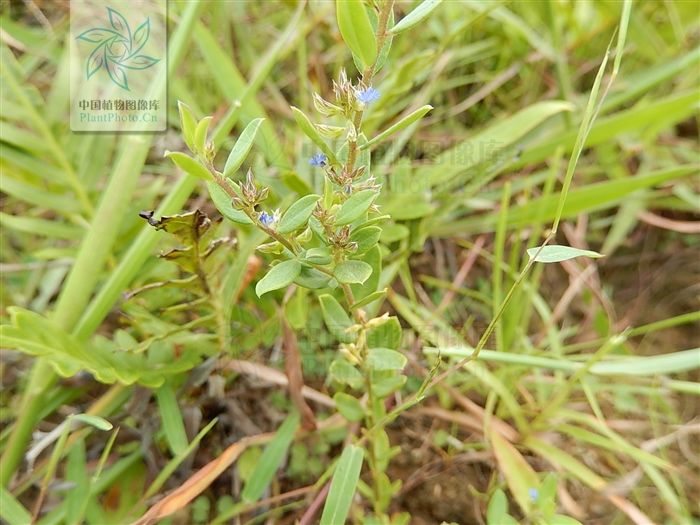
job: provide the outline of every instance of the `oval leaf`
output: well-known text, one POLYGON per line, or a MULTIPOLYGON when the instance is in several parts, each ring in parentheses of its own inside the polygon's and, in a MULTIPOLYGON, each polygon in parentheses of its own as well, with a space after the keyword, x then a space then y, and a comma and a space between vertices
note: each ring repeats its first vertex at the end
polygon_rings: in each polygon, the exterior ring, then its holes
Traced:
POLYGON ((538 247, 531 248, 527 250, 528 256, 536 262, 548 263, 559 262, 582 256, 593 258, 600 258, 604 255, 594 251, 579 249, 567 246, 557 245, 549 245, 542 248, 538 247))
POLYGON ((351 284, 362 284, 372 275, 372 267, 368 264, 362 261, 348 260, 340 263, 335 267, 334 274, 336 278, 340 283, 351 284))
POLYGON ((209 171, 209 170, 196 160, 189 156, 181 152, 166 152, 165 156, 169 158, 180 168, 187 173, 202 180, 213 181, 213 176, 209 171))
POLYGON ((341 226, 349 224, 365 213, 369 208, 376 197, 376 192, 370 189, 366 189, 354 194, 346 201, 342 204, 336 215, 335 226, 341 226))
POLYGON ((245 128, 237 140, 228 157, 224 169, 224 177, 231 177, 239 168, 247 156, 251 148, 256 135, 260 126, 264 120, 263 118, 258 118, 251 121, 245 128))
POLYGON ((350 241, 357 243, 357 249, 355 254, 363 254, 369 250, 378 243, 380 237, 382 232, 382 228, 375 226, 368 226, 357 230, 351 234, 350 241))
POLYGON ((369 350, 366 363, 369 368, 373 370, 401 370, 405 366, 407 361, 406 357, 397 351, 386 348, 373 348, 369 350))
POLYGON ((289 207, 282 217, 277 228, 279 233, 289 233, 298 229, 305 225, 310 217, 320 197, 321 196, 313 194, 303 197, 289 207))
POLYGON ((377 54, 377 45, 376 40, 364 3, 360 0, 337 0, 336 4, 337 20, 341 35, 353 54, 361 63, 364 69, 370 66, 374 63, 377 54))
POLYGON ((325 294, 318 297, 321 305, 324 321, 330 332, 340 339, 344 342, 351 339, 345 330, 354 324, 346 312, 334 297, 328 294, 325 294))
POLYGON ((332 379, 340 383, 346 384, 354 388, 360 388, 364 383, 364 379, 360 371, 342 357, 334 360, 329 368, 329 373, 332 379))
POLYGON ((235 209, 232 205, 232 200, 228 193, 216 183, 212 182, 207 182, 207 187, 211 198, 218 211, 225 217, 235 223, 242 224, 253 224, 253 222, 243 211, 235 209))
POLYGON ((333 397, 333 399, 339 412, 349 421, 359 421, 363 419, 365 411, 360 402, 354 397, 346 393, 338 392, 333 397))
POLYGON ((280 263, 273 267, 256 285, 256 293, 259 298, 267 292, 283 288, 293 283, 301 271, 301 264, 296 260, 288 260, 280 263))
POLYGON ((204 153, 208 131, 211 122, 214 117, 209 116, 205 117, 197 124, 194 135, 194 145, 197 152, 204 153))
POLYGON ((181 130, 186 143, 190 151, 194 151, 194 137, 197 124, 195 117, 188 105, 181 101, 178 101, 178 108, 181 130))

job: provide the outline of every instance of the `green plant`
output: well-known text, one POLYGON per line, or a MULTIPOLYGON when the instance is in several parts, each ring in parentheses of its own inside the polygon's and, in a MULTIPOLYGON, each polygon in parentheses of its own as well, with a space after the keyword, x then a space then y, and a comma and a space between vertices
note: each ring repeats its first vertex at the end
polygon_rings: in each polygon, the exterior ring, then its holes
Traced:
POLYGON ((12 524, 30 521, 34 488, 48 487, 39 522, 136 523, 152 523, 174 512, 193 523, 290 519, 295 513, 301 522, 460 522, 465 514, 492 523, 574 523, 593 519, 689 522, 695 510, 690 491, 696 482, 678 458, 695 458, 680 444, 697 430, 688 420, 697 392, 698 349, 684 347, 699 314, 682 301, 692 289, 691 257, 697 205, 694 105, 699 55, 689 6, 670 2, 580 3, 397 2, 388 12, 389 1, 214 3, 199 17, 196 4, 170 6, 176 36, 170 50, 185 58, 169 80, 174 102, 169 108, 169 128, 180 128, 183 140, 167 135, 168 160, 148 137, 74 135, 63 131, 62 87, 70 54, 57 24, 51 37, 35 25, 3 19, 3 36, 14 56, 3 56, 0 181, 3 198, 3 279, 3 346, 22 350, 3 359, 3 454, 0 516, 12 524), (80 427, 47 454, 40 431, 24 456, 31 433, 64 425, 65 414, 83 412, 108 418, 122 429, 118 439, 80 427), (686 289, 669 300, 653 288, 673 277, 686 289), (21 380, 25 363, 39 363, 31 381, 21 380), (16 469, 23 456, 35 469, 16 469), (111 168, 113 149, 125 158, 111 168), (155 258, 156 242, 169 246, 155 258), (241 19, 254 30, 239 33, 241 19))
MULTIPOLYGON (((187 106, 180 104, 180 118, 185 141, 194 157, 178 153, 167 154, 179 167, 194 176, 206 181, 211 198, 224 217, 240 225, 254 225, 271 240, 257 248, 275 256, 272 267, 256 285, 257 296, 293 286, 283 300, 291 301, 298 288, 316 290, 327 328, 341 341, 339 356, 330 366, 330 377, 341 389, 333 396, 338 410, 350 422, 363 422, 366 457, 372 477, 370 487, 360 482, 360 490, 372 503, 375 520, 385 520, 389 502, 400 487, 400 481, 391 481, 385 472, 392 455, 396 454, 384 429, 387 396, 404 386, 406 377, 402 372, 407 360, 400 352, 401 326, 396 317, 368 315, 365 309, 385 297, 386 290, 379 288, 382 254, 378 244, 385 218, 375 204, 381 188, 371 173, 370 147, 416 122, 432 108, 427 105, 416 110, 370 140, 362 133, 363 113, 381 95, 372 85, 373 76, 384 65, 394 33, 407 28, 409 24, 392 31, 393 1, 383 2, 372 31, 366 8, 359 2, 338 1, 339 27, 362 74, 361 79, 354 84, 343 71, 333 86, 335 100, 327 101, 317 94, 313 96, 314 107, 327 122, 317 125, 297 107, 291 108, 299 128, 320 151, 309 159, 310 165, 324 172, 322 194, 307 194, 291 203, 283 213, 266 208, 270 189, 258 185, 251 170, 241 184, 233 180, 249 149, 260 122, 251 123, 230 153, 222 172, 214 164, 214 150, 207 139, 208 117, 198 121, 187 106)), ((341 506, 335 499, 351 494, 359 480, 358 454, 347 451, 337 468, 343 471, 345 462, 352 462, 351 477, 340 490, 334 487, 329 496, 329 507, 340 505, 341 510, 326 510, 322 523, 337 523, 344 520, 349 508, 349 499, 341 506)), ((312 414, 302 399, 296 397, 297 407, 305 418, 304 427, 315 428, 312 414)), ((416 16, 425 17, 429 12, 421 9, 416 16)))

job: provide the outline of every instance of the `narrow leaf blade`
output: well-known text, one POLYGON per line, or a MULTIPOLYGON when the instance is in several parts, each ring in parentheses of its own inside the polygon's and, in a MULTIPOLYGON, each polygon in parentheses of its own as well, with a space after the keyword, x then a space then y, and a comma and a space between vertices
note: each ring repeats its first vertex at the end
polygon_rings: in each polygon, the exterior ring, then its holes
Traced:
POLYGON ((582 256, 592 258, 601 258, 603 255, 595 251, 579 249, 573 247, 558 245, 548 245, 543 247, 535 247, 527 250, 528 256, 536 262, 549 263, 559 262, 582 256))
POLYGON ((298 413, 294 412, 287 417, 276 433, 275 436, 266 447, 249 480, 246 484, 241 497, 244 502, 254 502, 261 498, 266 488, 281 465, 284 459, 288 449, 299 426, 300 419, 298 413))
POLYGON ((433 10, 439 6, 442 0, 424 0, 421 4, 412 11, 390 30, 391 33, 396 34, 400 33, 415 26, 428 16, 433 10))
POLYGON ((336 7, 337 20, 341 35, 355 57, 357 57, 365 68, 373 64, 377 55, 377 42, 366 10, 363 2, 358 0, 336 0, 336 7))
POLYGON ((258 131, 265 118, 256 118, 249 123, 239 137, 231 151, 227 159, 224 169, 224 177, 231 177, 241 165, 249 153, 258 131))
POLYGON ((352 445, 345 446, 345 448, 337 465, 331 482, 331 486, 321 518, 320 525, 339 525, 345 523, 359 478, 363 460, 363 450, 359 447, 352 445))

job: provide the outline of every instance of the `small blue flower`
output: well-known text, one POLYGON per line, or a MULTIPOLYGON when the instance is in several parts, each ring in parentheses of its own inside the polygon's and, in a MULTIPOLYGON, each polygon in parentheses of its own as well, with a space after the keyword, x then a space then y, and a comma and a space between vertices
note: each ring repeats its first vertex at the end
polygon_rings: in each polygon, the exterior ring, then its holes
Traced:
POLYGON ((528 492, 532 502, 536 502, 539 496, 539 492, 538 489, 534 488, 529 488, 528 492))
POLYGON ((362 91, 358 91, 356 94, 357 99, 361 102, 365 104, 369 104, 374 102, 378 100, 381 95, 379 91, 372 87, 369 87, 362 91))
POLYGON ((267 213, 268 212, 262 211, 259 216, 259 220, 261 224, 268 227, 272 225, 275 221, 274 216, 267 213))
POLYGON ((309 163, 311 166, 320 167, 325 166, 327 163, 328 158, 325 154, 321 153, 317 153, 310 158, 309 163))

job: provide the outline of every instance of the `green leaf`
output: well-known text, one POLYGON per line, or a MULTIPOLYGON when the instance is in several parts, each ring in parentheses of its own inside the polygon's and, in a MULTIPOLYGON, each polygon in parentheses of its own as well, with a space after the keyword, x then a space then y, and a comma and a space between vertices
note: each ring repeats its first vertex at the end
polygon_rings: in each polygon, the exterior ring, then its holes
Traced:
POLYGON ((383 377, 374 377, 371 386, 372 391, 376 397, 383 398, 398 390, 404 386, 407 380, 407 376, 401 374, 397 375, 392 371, 374 371, 374 375, 383 374, 381 375, 389 374, 393 374, 395 375, 387 375, 383 377))
POLYGON ((331 277, 324 273, 314 268, 302 267, 300 274, 295 280, 295 283, 305 288, 312 289, 322 289, 328 287, 331 277))
POLYGON ((87 414, 75 414, 70 417, 75 420, 91 426, 99 430, 108 431, 112 429, 113 427, 112 423, 101 417, 93 415, 87 414))
POLYGON ((319 297, 322 310, 324 321, 330 332, 340 339, 345 343, 351 339, 345 330, 354 324, 346 312, 334 297, 328 294, 324 294, 319 297))
POLYGON ((32 517, 28 510, 4 487, 0 486, 0 517, 10 525, 26 525, 33 522, 32 517))
POLYGON ((267 292, 287 287, 293 283, 301 271, 301 263, 294 259, 281 262, 273 267, 256 285, 256 293, 259 298, 267 292))
POLYGON ((321 136, 318 130, 307 116, 299 109, 293 106, 291 106, 294 118, 300 128, 314 144, 316 144, 327 157, 331 164, 339 164, 339 163, 334 153, 321 136))
POLYGON ((548 245, 543 247, 534 247, 527 250, 528 256, 536 262, 549 263, 564 261, 581 256, 592 258, 600 258, 604 255, 594 251, 579 249, 573 247, 558 245, 548 245))
POLYGON ((215 418, 210 422, 197 434, 184 451, 173 458, 164 466, 146 492, 143 498, 147 499, 156 494, 182 462, 196 449, 203 438, 213 427, 219 420, 215 418))
POLYGON ((504 475, 509 488, 516 501, 526 514, 529 513, 532 507, 532 501, 530 495, 530 489, 539 489, 539 480, 535 472, 515 447, 496 432, 491 432, 491 442, 500 470, 504 475))
POLYGON ((390 33, 397 34, 417 25, 419 23, 431 13, 443 0, 424 0, 421 4, 412 11, 390 30, 390 33))
POLYGON ((348 394, 342 392, 338 392, 333 397, 336 404, 336 407, 341 414, 349 421, 359 421, 363 419, 365 411, 360 402, 354 397, 348 394))
POLYGON ((377 195, 376 191, 371 189, 367 189, 356 193, 349 197, 341 206, 336 215, 335 226, 341 226, 349 224, 356 220, 366 212, 372 204, 377 195))
POLYGON ((138 381, 145 386, 156 387, 161 386, 166 375, 187 371, 200 361, 198 354, 187 353, 169 363, 160 363, 155 368, 149 361, 147 354, 127 352, 98 345, 88 347, 86 343, 67 333, 52 321, 43 317, 36 313, 16 307, 7 307, 12 323, 0 326, 0 346, 16 349, 27 354, 44 358, 61 375, 65 377, 73 376, 83 369, 94 375, 98 381, 105 383, 119 382, 128 385, 138 381))
POLYGON ((181 130, 183 134, 183 137, 190 151, 195 152, 195 131, 197 126, 197 122, 191 110, 188 105, 181 101, 178 101, 178 109, 179 113, 181 130))
POLYGON ((494 491, 494 492, 488 504, 486 516, 487 525, 517 525, 517 521, 513 517, 508 514, 508 500, 503 490, 499 488, 494 491))
POLYGON ((194 144, 195 150, 202 155, 205 151, 206 141, 209 127, 213 117, 209 116, 205 117, 197 124, 194 135, 194 144))
POLYGON ((318 247, 316 248, 311 248, 306 252, 305 256, 305 260, 313 264, 324 265, 332 263, 332 257, 330 252, 328 248, 324 247, 318 247))
POLYGON ((212 181, 214 180, 213 176, 206 167, 201 164, 200 162, 189 156, 181 152, 168 152, 164 155, 169 158, 181 169, 186 173, 200 179, 207 181, 212 181))
POLYGON ((368 353, 367 360, 367 365, 370 369, 379 371, 386 370, 401 370, 405 366, 407 361, 406 357, 397 351, 386 348, 371 348, 368 353))
POLYGON ((86 459, 85 440, 78 440, 69 450, 65 476, 66 480, 74 485, 68 493, 65 501, 66 507, 65 524, 76 524, 84 522, 83 518, 89 499, 87 496, 90 492, 90 476, 88 476, 86 465, 86 459))
POLYGON ((342 357, 339 357, 334 360, 329 368, 329 372, 332 379, 340 383, 345 384, 353 388, 360 388, 364 383, 364 379, 360 371, 354 366, 342 357))
POLYGON ((382 298, 386 295, 388 289, 385 289, 371 293, 362 299, 356 302, 351 306, 351 310, 355 310, 382 298))
POLYGON ((232 204, 232 200, 229 194, 215 182, 207 182, 207 187, 211 198, 218 211, 225 217, 235 223, 242 224, 253 224, 253 221, 242 211, 234 208, 232 204))
POLYGON ((364 3, 359 0, 336 0, 336 10, 338 25, 343 39, 350 49, 355 57, 359 60, 364 68, 366 68, 374 63, 377 55, 377 42, 364 3))
POLYGON ((247 125, 237 140, 228 157, 224 169, 224 177, 231 178, 241 165, 247 156, 252 146, 259 128, 265 119, 263 118, 256 118, 247 125))
POLYGON ((303 197, 290 206, 281 218, 277 229, 279 233, 290 233, 306 225, 307 222, 313 212, 320 197, 319 195, 311 194, 303 197))
POLYGON ((607 484, 606 481, 578 460, 566 452, 535 437, 527 437, 524 444, 536 454, 549 462, 558 469, 562 469, 574 476, 594 490, 599 491, 604 490, 607 484))
POLYGON ((360 150, 363 150, 373 145, 406 128, 419 120, 434 107, 430 105, 425 105, 410 114, 400 120, 364 144, 360 146, 360 150))
POLYGON ((497 160, 500 154, 546 120, 559 113, 574 110, 573 104, 563 101, 544 101, 529 106, 489 126, 449 149, 439 154, 434 160, 435 164, 419 169, 418 176, 428 178, 431 184, 443 183, 481 163, 497 160), (486 144, 494 146, 491 148, 484 148, 486 144))
POLYGON ((352 233, 349 240, 353 242, 357 243, 357 249, 354 253, 357 255, 365 253, 377 244, 382 232, 382 228, 375 226, 367 226, 369 227, 364 227, 357 230, 352 233))
POLYGON ((340 459, 336 465, 330 488, 320 522, 321 525, 340 525, 345 523, 359 478, 363 460, 363 449, 353 445, 347 445, 344 449, 340 459))
MULTIPOLYGON (((699 164, 685 164, 649 173, 641 173, 634 176, 614 179, 602 182, 579 186, 569 192, 561 218, 573 217, 581 213, 589 213, 593 211, 607 209, 616 205, 633 192, 689 176, 698 172, 699 164)), ((509 209, 507 219, 509 227, 525 226, 537 220, 546 221, 556 218, 559 195, 551 194, 541 196, 509 209)), ((447 236, 457 234, 493 231, 498 219, 498 213, 489 213, 462 220, 456 220, 442 224, 431 232, 440 236, 447 236)))
POLYGON ((265 490, 269 485, 273 477, 286 457, 287 451, 293 440, 295 434, 299 426, 299 417, 298 413, 294 412, 287 417, 265 449, 242 493, 241 497, 244 502, 254 502, 261 498, 265 490))
MULTIPOLYGON (((379 245, 376 245, 363 255, 363 261, 370 265, 373 269, 372 274, 368 280, 363 285, 350 285, 353 293, 356 299, 359 300, 374 292, 378 289, 380 278, 382 271, 382 255, 379 245)), ((385 345, 377 345, 380 346, 387 346, 385 345)))
POLYGON ((169 447, 174 456, 181 454, 187 449, 188 441, 182 416, 177 400, 174 388, 168 383, 157 389, 155 393, 164 433, 169 447))
POLYGON ((397 317, 393 316, 388 318, 385 322, 379 325, 372 326, 367 333, 367 343, 370 348, 377 347, 389 348, 395 350, 399 348, 401 344, 402 331, 400 323, 397 317))
POLYGON ((365 262, 352 260, 347 260, 340 263, 335 267, 334 272, 335 277, 340 283, 351 284, 363 284, 370 276, 372 272, 372 267, 365 262))

